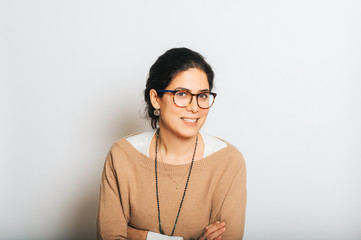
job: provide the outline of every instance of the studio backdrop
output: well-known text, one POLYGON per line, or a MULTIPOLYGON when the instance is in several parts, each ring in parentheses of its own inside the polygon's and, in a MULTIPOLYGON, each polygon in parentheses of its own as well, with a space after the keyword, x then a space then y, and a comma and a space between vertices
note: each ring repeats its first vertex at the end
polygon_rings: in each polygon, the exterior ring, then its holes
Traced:
POLYGON ((158 56, 172 47, 187 47, 203 54, 215 71, 215 91, 219 94, 202 131, 227 140, 242 152, 246 160, 248 198, 244 240, 294 240, 301 239, 318 240, 361 239, 361 124, 361 44, 361 1, 278 1, 274 0, 238 1, 122 1, 22 1, 0 0, 0 239, 95 239, 96 215, 101 172, 107 152, 114 141, 131 133, 149 130, 150 126, 144 115, 143 92, 148 71, 158 56))

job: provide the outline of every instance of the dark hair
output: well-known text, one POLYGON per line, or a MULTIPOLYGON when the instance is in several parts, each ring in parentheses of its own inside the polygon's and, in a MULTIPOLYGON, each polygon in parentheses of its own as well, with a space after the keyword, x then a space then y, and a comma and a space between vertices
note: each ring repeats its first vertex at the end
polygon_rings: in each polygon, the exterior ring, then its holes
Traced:
MULTIPOLYGON (((156 128, 158 123, 159 117, 154 115, 154 109, 151 103, 149 93, 151 89, 159 90, 164 89, 168 86, 178 73, 185 71, 191 68, 196 68, 203 71, 207 75, 210 91, 212 90, 213 86, 214 73, 210 65, 205 61, 204 57, 200 54, 187 48, 173 48, 166 51, 163 55, 159 56, 155 63, 150 68, 148 77, 146 83, 146 88, 144 92, 144 97, 146 104, 146 112, 148 116, 151 120, 151 124, 152 128, 156 128)), ((162 97, 163 93, 158 93, 158 96, 162 97)))

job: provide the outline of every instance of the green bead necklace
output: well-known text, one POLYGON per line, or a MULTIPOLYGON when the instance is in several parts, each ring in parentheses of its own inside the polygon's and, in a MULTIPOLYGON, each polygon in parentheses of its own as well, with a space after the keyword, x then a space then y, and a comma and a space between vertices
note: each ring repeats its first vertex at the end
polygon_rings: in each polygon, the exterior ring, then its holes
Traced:
MULTIPOLYGON (((164 234, 164 232, 161 225, 160 210, 159 202, 158 185, 157 163, 157 153, 159 137, 159 130, 158 128, 156 137, 155 156, 155 173, 156 187, 157 207, 158 211, 159 231, 162 234, 164 234)), ((193 165, 197 147, 198 140, 198 136, 197 134, 195 146, 191 163, 187 180, 182 198, 180 204, 177 215, 172 232, 170 236, 173 236, 176 226, 180 213, 185 196, 189 181, 193 165)))

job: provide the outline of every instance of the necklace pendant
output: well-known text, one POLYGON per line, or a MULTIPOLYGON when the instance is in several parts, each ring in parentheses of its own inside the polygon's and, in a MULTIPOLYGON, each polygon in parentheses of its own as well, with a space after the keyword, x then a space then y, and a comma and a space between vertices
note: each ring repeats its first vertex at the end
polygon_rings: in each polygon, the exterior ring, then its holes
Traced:
POLYGON ((179 185, 177 185, 176 189, 179 189, 179 185))

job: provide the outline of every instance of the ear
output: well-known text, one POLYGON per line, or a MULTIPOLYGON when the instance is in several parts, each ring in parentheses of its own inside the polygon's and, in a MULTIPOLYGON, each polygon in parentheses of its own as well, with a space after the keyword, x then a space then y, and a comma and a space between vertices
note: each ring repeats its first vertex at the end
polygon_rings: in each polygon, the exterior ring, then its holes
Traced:
POLYGON ((156 109, 160 109, 160 99, 156 91, 157 90, 151 89, 149 93, 150 97, 150 99, 152 106, 156 109))

